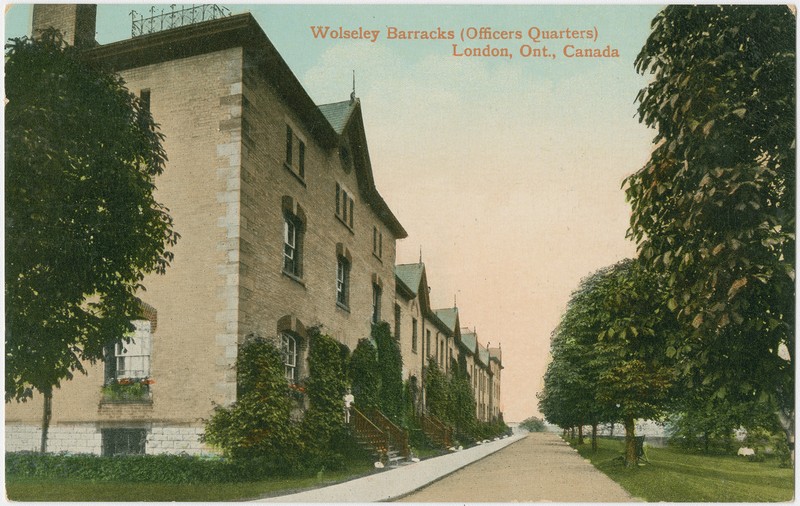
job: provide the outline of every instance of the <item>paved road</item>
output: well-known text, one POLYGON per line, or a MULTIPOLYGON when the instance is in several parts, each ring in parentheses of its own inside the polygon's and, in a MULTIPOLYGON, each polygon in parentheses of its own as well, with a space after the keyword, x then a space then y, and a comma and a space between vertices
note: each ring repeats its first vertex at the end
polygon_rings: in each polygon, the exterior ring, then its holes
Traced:
POLYGON ((548 501, 559 502, 629 502, 634 500, 624 489, 596 469, 563 441, 558 435, 550 433, 532 433, 527 437, 446 477, 402 498, 403 502, 526 502, 548 501))

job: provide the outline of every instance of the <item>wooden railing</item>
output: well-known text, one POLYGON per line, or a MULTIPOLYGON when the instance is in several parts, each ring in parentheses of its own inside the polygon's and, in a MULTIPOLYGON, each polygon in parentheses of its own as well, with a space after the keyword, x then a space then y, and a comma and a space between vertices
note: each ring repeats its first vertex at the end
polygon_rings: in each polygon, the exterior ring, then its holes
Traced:
POLYGON ((359 439, 375 448, 381 455, 385 455, 388 451, 390 441, 388 435, 375 424, 365 415, 353 406, 350 407, 351 412, 350 423, 352 424, 354 431, 359 439))
POLYGON ((435 443, 448 448, 453 445, 452 436, 452 429, 445 424, 433 415, 423 413, 421 417, 421 426, 426 435, 435 443))
POLYGON ((373 409, 370 413, 371 418, 375 423, 379 427, 388 435, 390 445, 404 457, 410 456, 410 450, 407 431, 399 427, 381 412, 373 409))

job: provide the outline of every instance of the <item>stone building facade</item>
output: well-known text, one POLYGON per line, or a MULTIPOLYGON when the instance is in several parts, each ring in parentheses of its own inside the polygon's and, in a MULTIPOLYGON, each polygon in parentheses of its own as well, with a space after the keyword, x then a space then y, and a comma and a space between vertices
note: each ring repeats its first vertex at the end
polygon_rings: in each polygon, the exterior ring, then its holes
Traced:
MULTIPOLYGON (((145 310, 137 325, 136 345, 110 350, 106 364, 86 365, 87 375, 78 375, 54 393, 48 450, 97 453, 201 453, 209 451, 198 439, 214 405, 228 405, 236 399, 235 364, 239 342, 252 334, 279 339, 287 355, 286 372, 289 382, 304 378, 309 328, 318 328, 353 350, 359 339, 369 336, 373 321, 388 321, 399 338, 407 377, 421 377, 427 355, 443 359, 457 347, 452 330, 430 310, 423 267, 418 286, 407 286, 396 273, 395 242, 408 234, 375 188, 360 103, 356 97, 335 104, 315 105, 252 16, 244 14, 198 23, 104 45, 93 45, 95 6, 35 5, 33 33, 50 25, 72 35, 70 41, 83 46, 87 57, 119 73, 130 90, 146 101, 163 134, 169 161, 158 181, 156 199, 168 208, 181 238, 173 249, 174 260, 165 274, 146 277, 141 297, 145 310), (107 385, 127 380, 129 375, 146 385, 146 392, 135 399, 114 397, 107 385)), ((36 397, 31 402, 6 404, 6 450, 36 450, 40 439, 41 401, 36 397)))

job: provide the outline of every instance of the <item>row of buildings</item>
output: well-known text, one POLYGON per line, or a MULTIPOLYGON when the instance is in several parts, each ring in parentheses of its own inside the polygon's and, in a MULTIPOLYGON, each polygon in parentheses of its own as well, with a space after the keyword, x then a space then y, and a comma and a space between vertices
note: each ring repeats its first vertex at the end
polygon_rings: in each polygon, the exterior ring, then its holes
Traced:
MULTIPOLYGON (((323 105, 315 104, 251 15, 221 16, 104 45, 95 43, 96 5, 34 5, 32 34, 50 26, 60 29, 69 43, 82 47, 88 59, 107 65, 123 77, 130 91, 145 100, 164 134, 169 163, 157 183, 157 200, 168 208, 181 239, 173 249, 174 260, 165 275, 147 277, 133 343, 111 349, 105 364, 87 365, 87 375, 78 375, 53 394, 48 450, 107 454, 130 453, 201 453, 209 450, 198 439, 214 406, 235 402, 237 345, 248 335, 277 336, 284 349, 287 381, 298 382, 305 378, 309 328, 318 328, 353 350, 360 339, 369 336, 373 322, 388 321, 401 347, 405 376, 421 384, 429 358, 448 371, 461 354, 475 392, 478 419, 489 421, 500 416, 501 350, 482 346, 475 332, 463 327, 457 308, 432 309, 424 263, 396 265, 395 245, 408 234, 375 187, 359 98, 323 105)), ((6 404, 6 449, 10 451, 38 449, 42 403, 34 402, 6 404)))

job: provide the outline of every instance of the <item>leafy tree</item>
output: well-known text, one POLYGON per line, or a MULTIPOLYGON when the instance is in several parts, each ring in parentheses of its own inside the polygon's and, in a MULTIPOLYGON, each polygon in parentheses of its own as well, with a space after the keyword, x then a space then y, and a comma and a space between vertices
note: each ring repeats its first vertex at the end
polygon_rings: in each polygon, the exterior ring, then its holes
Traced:
POLYGON ((402 357, 396 340, 392 337, 388 323, 380 322, 372 326, 372 337, 376 343, 378 360, 380 371, 380 388, 381 410, 388 416, 400 422, 403 414, 404 402, 404 393, 402 375, 402 357))
POLYGON ((530 432, 545 432, 545 424, 543 420, 537 417, 533 416, 528 418, 521 422, 520 427, 530 432))
POLYGON ((659 418, 669 402, 673 376, 672 364, 667 359, 664 346, 666 335, 677 330, 677 323, 664 305, 665 297, 657 277, 630 259, 601 270, 584 280, 571 299, 564 317, 552 340, 553 359, 545 375, 545 388, 540 397, 539 409, 552 422, 564 427, 607 421, 623 420, 626 430, 626 463, 636 462, 634 421, 638 418, 659 418))
POLYGON ((352 353, 349 364, 349 376, 356 405, 361 409, 378 409, 380 405, 380 382, 381 378, 376 349, 369 339, 361 339, 352 353))
POLYGON ((636 61, 637 70, 654 78, 638 95, 640 121, 657 130, 654 151, 645 166, 627 179, 627 196, 633 210, 629 235, 637 241, 641 259, 653 269, 663 272, 673 296, 668 302, 689 331, 668 336, 669 355, 678 357, 682 373, 689 378, 700 376, 718 397, 737 403, 754 399, 779 405, 788 436, 792 438, 794 413, 793 382, 796 206, 795 15, 785 6, 698 6, 679 5, 666 7, 653 21, 651 34, 636 61))
POLYGON ((173 255, 166 249, 178 240, 167 209, 154 200, 155 178, 162 173, 166 159, 161 135, 148 112, 125 87, 123 81, 88 64, 77 49, 66 47, 57 31, 46 31, 39 40, 24 38, 10 40, 6 53, 6 74, 5 243, 6 353, 5 370, 6 400, 30 398, 34 389, 45 395, 44 451, 52 390, 76 371, 84 372, 83 362, 102 359, 106 345, 132 331, 131 319, 139 315, 138 293, 146 273, 163 273, 173 255))
POLYGON ((283 355, 272 340, 257 336, 249 336, 240 346, 236 362, 237 378, 237 401, 228 407, 216 406, 212 417, 205 422, 206 427, 202 440, 223 450, 227 456, 237 459, 263 457, 271 458, 276 464, 297 465, 296 459, 302 447, 299 426, 293 420, 291 414, 294 405, 284 373, 283 355))

